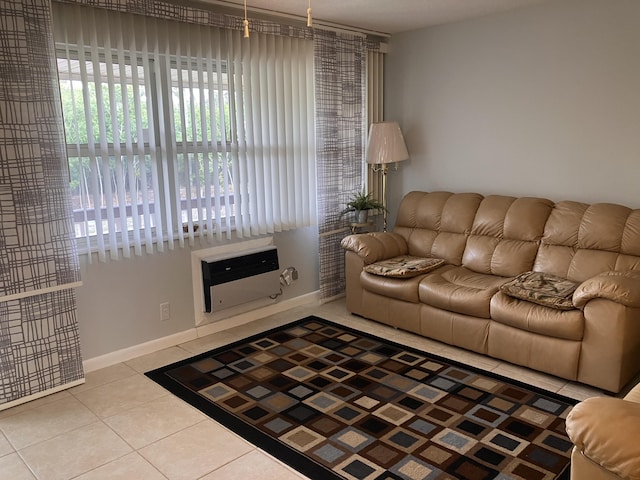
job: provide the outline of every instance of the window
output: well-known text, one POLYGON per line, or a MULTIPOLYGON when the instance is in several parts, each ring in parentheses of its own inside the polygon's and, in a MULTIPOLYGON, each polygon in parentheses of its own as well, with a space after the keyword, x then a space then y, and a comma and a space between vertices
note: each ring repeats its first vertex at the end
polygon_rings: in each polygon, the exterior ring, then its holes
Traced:
POLYGON ((67 148, 76 237, 80 238, 139 230, 152 232, 155 225, 153 221, 158 184, 153 175, 155 161, 149 141, 149 117, 157 115, 156 106, 150 99, 145 79, 152 75, 142 67, 133 67, 127 62, 121 72, 118 64, 110 64, 111 71, 107 73, 107 64, 102 57, 96 64, 98 75, 93 72, 94 64, 89 57, 79 61, 77 50, 66 53, 58 49, 58 66, 67 148), (151 215, 144 215, 145 208, 151 215))
POLYGON ((59 77, 67 146, 76 236, 82 250, 98 252, 101 259, 128 254, 132 246, 136 252, 162 250, 166 241, 170 249, 201 234, 211 238, 258 235, 309 225, 315 223, 315 188, 312 44, 308 40, 252 34, 251 39, 243 39, 241 33, 56 3, 54 13, 59 77))

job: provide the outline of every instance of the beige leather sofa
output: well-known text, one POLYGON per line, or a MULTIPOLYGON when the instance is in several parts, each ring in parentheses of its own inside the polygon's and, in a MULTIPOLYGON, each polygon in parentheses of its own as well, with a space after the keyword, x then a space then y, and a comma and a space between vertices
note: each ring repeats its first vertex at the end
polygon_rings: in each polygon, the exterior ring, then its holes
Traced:
POLYGON ((497 195, 483 196, 475 193, 411 192, 401 202, 393 231, 351 235, 344 238, 347 308, 352 313, 457 346, 616 393, 640 370, 640 211, 613 204, 589 204, 567 201, 557 203, 541 198, 517 198, 497 195), (569 300, 570 309, 561 310, 510 296, 501 291, 501 286, 528 271, 542 272, 575 282, 579 285, 569 300), (444 265, 428 273, 408 278, 394 278, 365 272, 364 268, 386 259, 405 255, 445 259, 444 265))
POLYGON ((598 480, 611 480, 615 479, 640 480, 640 384, 627 394, 624 399, 597 397, 590 398, 578 404, 569 414, 566 421, 566 430, 574 445, 571 462, 571 479, 598 480))

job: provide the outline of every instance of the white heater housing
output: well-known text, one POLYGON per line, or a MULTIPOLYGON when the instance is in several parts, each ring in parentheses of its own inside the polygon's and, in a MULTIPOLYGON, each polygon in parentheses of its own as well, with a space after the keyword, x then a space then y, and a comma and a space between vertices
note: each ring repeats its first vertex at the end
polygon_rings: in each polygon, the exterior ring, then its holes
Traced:
POLYGON ((277 248, 274 246, 270 246, 221 257, 205 258, 201 260, 201 264, 203 284, 204 311, 208 313, 222 310, 258 299, 275 295, 279 293, 279 268, 277 248))
POLYGON ((280 275, 276 249, 271 236, 262 238, 227 244, 191 252, 191 264, 195 321, 196 327, 234 317, 274 303, 273 296, 280 293, 280 275))

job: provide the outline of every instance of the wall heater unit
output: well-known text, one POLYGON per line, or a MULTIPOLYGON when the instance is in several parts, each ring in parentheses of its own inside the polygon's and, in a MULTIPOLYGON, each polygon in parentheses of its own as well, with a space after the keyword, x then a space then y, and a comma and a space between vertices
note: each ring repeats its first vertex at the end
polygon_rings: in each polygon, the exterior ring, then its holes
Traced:
POLYGON ((278 253, 275 245, 242 252, 236 252, 227 255, 201 259, 201 264, 204 295, 204 310, 209 313, 222 310, 255 300, 275 295, 280 293, 278 253))

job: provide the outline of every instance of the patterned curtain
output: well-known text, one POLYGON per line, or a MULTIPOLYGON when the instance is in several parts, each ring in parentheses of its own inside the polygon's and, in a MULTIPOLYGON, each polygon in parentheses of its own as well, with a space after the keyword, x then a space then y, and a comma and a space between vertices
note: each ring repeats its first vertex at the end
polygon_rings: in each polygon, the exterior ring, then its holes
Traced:
MULTIPOLYGON (((62 3, 78 4, 110 10, 130 13, 168 20, 217 27, 232 30, 243 31, 244 26, 242 17, 214 12, 206 8, 203 3, 201 6, 191 5, 180 5, 171 1, 127 0, 56 0, 62 3)), ((304 26, 297 26, 265 20, 250 18, 250 31, 266 34, 311 39, 314 31, 304 26)))
POLYGON ((325 301, 343 294, 345 286, 344 255, 339 242, 349 231, 344 218, 340 218, 340 212, 352 194, 363 189, 364 152, 366 135, 366 64, 367 46, 365 37, 329 31, 316 31, 314 37, 314 50, 316 97, 316 146, 318 217, 319 228, 320 288, 321 301, 325 301))
POLYGON ((74 287, 79 285, 79 267, 72 234, 68 174, 52 33, 50 2, 46 0, 5 0, 0 5, 0 378, 0 409, 80 383, 83 377, 82 362, 79 343, 74 287))

